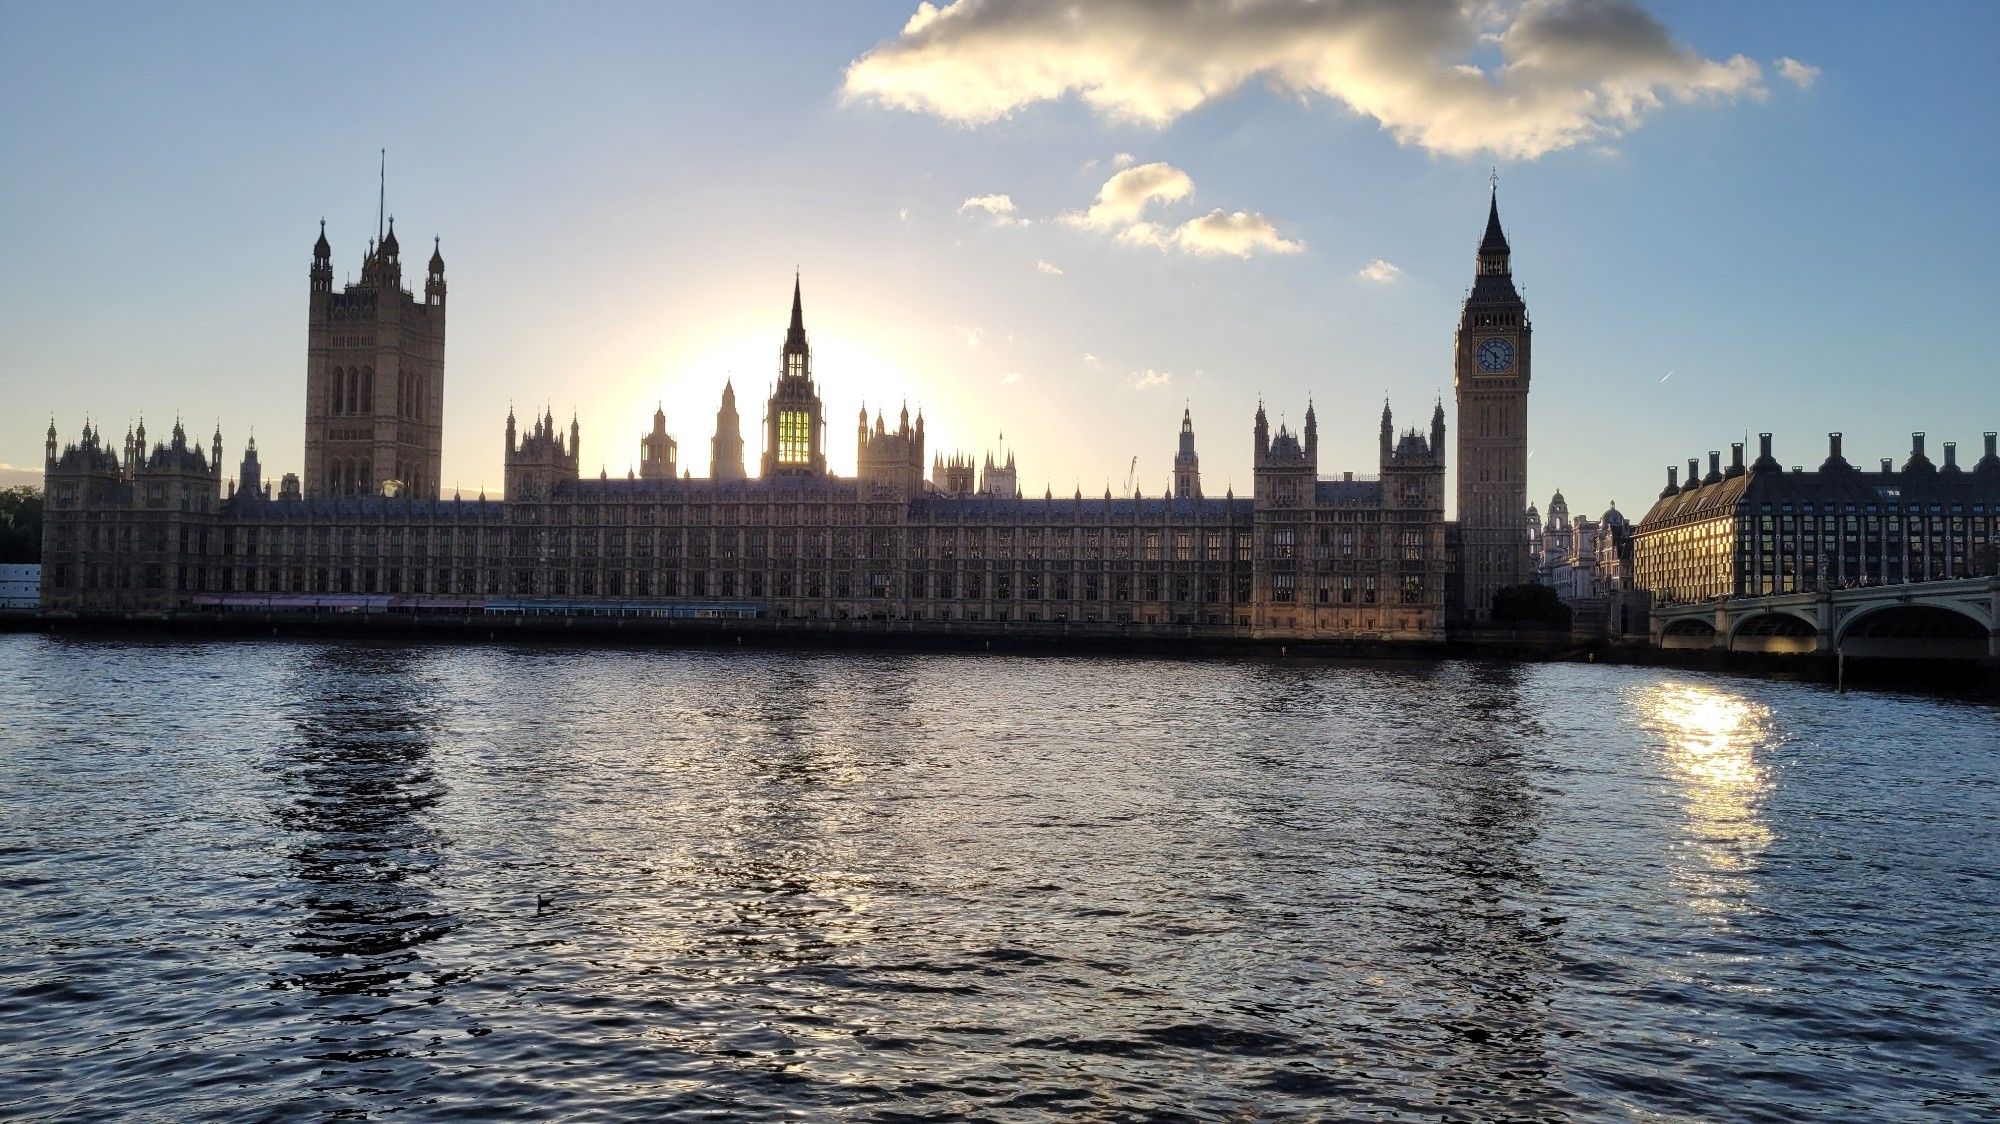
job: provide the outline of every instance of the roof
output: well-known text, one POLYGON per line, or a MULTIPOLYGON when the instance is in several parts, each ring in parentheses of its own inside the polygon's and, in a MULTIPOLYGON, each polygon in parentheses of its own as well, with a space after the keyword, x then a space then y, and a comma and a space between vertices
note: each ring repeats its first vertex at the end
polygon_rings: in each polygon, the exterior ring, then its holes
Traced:
POLYGON ((1318 480, 1315 485, 1315 500, 1322 504, 1329 503, 1371 505, 1379 503, 1381 492, 1379 480, 1365 480, 1318 480))
POLYGON ((1981 504, 2000 509, 2000 474, 1929 472, 1864 472, 1851 469, 1789 472, 1753 469, 1749 472, 1661 497, 1640 521, 1638 530, 1641 534, 1661 526, 1732 514, 1740 509, 1758 510, 1767 505, 1780 510, 1785 505, 1854 505, 1858 510, 1874 504, 1879 510, 1913 506, 1981 504))
POLYGON ((1479 255, 1500 254, 1510 254, 1510 248, 1499 219, 1497 209, 1497 185, 1490 199, 1489 214, 1484 234, 1479 249, 1479 255))
POLYGON ((500 522, 504 516, 504 504, 497 500, 431 500, 377 495, 304 499, 266 499, 261 493, 240 491, 228 501, 229 510, 245 521, 266 522, 304 521, 344 516, 355 519, 411 519, 435 522, 500 522))
POLYGON ((934 521, 1074 522, 1080 519, 1128 522, 1164 522, 1190 519, 1202 522, 1225 522, 1254 517, 1254 501, 1248 498, 1218 499, 1100 497, 1027 499, 981 495, 949 496, 930 494, 911 500, 908 511, 912 520, 934 521))

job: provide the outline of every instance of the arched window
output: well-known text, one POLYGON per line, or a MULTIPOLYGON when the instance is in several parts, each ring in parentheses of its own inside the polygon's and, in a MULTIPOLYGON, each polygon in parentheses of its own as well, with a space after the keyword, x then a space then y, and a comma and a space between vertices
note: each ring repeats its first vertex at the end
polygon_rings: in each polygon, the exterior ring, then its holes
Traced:
POLYGON ((358 401, 358 379, 355 371, 350 369, 346 381, 345 412, 350 414, 356 412, 358 401))
POLYGON ((342 412, 345 377, 344 369, 336 367, 333 372, 331 413, 338 414, 342 412))
POLYGON ((360 470, 356 490, 357 494, 368 494, 372 489, 372 465, 370 461, 364 460, 360 463, 360 470))
POLYGON ((373 413, 373 375, 372 366, 363 370, 361 385, 361 413, 365 415, 373 413))

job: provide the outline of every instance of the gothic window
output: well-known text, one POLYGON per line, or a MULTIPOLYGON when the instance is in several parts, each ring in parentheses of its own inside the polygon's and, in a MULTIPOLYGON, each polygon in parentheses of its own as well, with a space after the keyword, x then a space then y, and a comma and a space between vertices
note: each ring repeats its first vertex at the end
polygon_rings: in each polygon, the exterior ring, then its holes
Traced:
POLYGON ((333 377, 331 413, 338 414, 343 413, 343 402, 346 374, 343 368, 336 367, 333 372, 333 377))
POLYGON ((359 390, 357 372, 350 369, 346 382, 345 405, 344 412, 350 414, 358 412, 359 390))
POLYGON ((373 413, 373 373, 372 368, 364 368, 362 379, 360 412, 365 415, 373 413))
POLYGON ((782 410, 778 416, 777 461, 782 464, 799 465, 809 463, 809 416, 805 411, 793 410, 782 410))

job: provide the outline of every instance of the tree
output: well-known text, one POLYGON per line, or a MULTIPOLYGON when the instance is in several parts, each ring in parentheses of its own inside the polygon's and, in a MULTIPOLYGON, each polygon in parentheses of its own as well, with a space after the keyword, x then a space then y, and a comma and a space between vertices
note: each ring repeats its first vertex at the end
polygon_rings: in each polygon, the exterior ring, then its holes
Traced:
POLYGON ((43 498, 41 491, 33 486, 24 485, 0 489, 0 564, 39 564, 42 556, 42 532, 43 498))
POLYGON ((1571 628, 1572 609, 1562 602, 1553 588, 1535 582, 1501 588, 1495 592, 1492 605, 1492 618, 1495 623, 1542 628, 1566 632, 1571 628))

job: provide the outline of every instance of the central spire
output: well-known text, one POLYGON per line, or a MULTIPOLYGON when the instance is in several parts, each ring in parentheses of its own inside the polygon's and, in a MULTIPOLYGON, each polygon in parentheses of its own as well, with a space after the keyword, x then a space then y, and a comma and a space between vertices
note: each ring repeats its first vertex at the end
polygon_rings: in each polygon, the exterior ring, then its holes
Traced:
POLYGON ((784 348, 784 355, 804 355, 808 349, 803 321, 801 289, 799 275, 795 270, 795 283, 790 322, 784 348))

